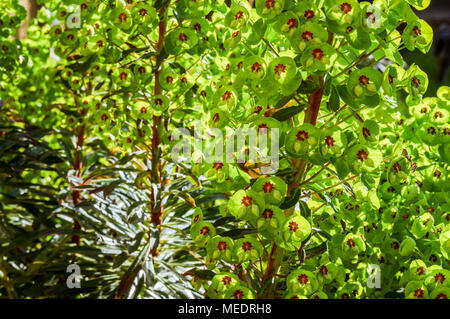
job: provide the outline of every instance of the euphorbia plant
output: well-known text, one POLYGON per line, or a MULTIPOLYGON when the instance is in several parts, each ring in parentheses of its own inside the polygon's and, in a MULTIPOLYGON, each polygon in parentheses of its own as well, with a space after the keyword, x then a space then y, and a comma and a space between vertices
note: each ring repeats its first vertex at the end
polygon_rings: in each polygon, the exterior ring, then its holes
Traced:
MULTIPOLYGON (((192 211, 191 241, 196 247, 194 255, 203 265, 185 274, 192 277, 193 286, 210 298, 390 298, 447 298, 449 293, 450 217, 448 192, 450 87, 440 87, 436 97, 424 97, 428 84, 428 76, 416 65, 404 67, 400 49, 428 51, 433 40, 430 25, 417 17, 411 6, 423 11, 430 2, 425 0, 376 0, 371 3, 346 0, 164 1, 89 1, 89 10, 82 11, 80 28, 70 28, 67 22, 53 16, 69 10, 68 4, 83 5, 83 1, 53 1, 45 2, 29 32, 29 38, 21 41, 11 39, 9 35, 16 24, 0 24, 2 50, 0 88, 7 110, 41 126, 65 125, 80 136, 79 153, 84 138, 98 138, 116 153, 145 152, 149 163, 142 187, 151 189, 152 199, 148 206, 148 220, 163 232, 165 220, 172 216, 160 194, 169 183, 170 176, 182 174, 200 192, 218 197, 213 203, 192 200, 191 194, 178 195, 192 211), (265 174, 259 160, 236 161, 240 154, 264 152, 259 144, 225 151, 223 156, 209 161, 220 132, 229 140, 234 140, 227 132, 246 128, 257 130, 259 138, 279 138, 278 170, 265 174), (192 131, 189 141, 200 146, 181 164, 170 156, 179 146, 171 133, 180 126, 192 131), (368 265, 377 265, 381 279, 376 288, 368 285, 368 265), (47 60, 49 47, 57 58, 47 60)), ((82 175, 84 156, 78 154, 77 171, 82 175)), ((11 18, 1 15, 2 22, 11 18)))

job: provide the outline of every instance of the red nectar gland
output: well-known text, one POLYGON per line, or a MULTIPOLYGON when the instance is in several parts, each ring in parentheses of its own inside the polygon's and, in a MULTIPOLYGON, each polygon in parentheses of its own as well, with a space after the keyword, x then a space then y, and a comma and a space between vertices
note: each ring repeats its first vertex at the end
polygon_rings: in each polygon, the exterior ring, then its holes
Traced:
POLYGON ((242 244, 242 248, 244 252, 250 251, 252 248, 252 244, 249 242, 245 242, 242 244))

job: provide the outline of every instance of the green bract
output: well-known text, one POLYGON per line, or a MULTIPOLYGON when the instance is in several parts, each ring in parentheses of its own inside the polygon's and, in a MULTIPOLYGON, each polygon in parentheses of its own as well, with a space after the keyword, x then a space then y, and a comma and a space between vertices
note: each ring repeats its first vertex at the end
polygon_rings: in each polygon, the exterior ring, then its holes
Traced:
POLYGON ((318 287, 318 282, 313 272, 307 270, 299 269, 290 273, 290 274, 286 280, 288 290, 294 293, 300 293, 305 295, 309 295, 316 291, 318 287))
POLYGON ((425 53, 428 52, 431 47, 432 42, 433 38, 433 31, 431 27, 423 20, 418 20, 413 22, 408 23, 405 29, 402 34, 402 38, 406 48, 411 51, 412 51, 416 48, 425 53))
POLYGON ((286 195, 287 186, 285 182, 280 178, 273 176, 275 177, 260 178, 253 184, 252 189, 253 191, 261 193, 264 197, 266 203, 276 204, 280 204, 284 199, 286 195))
POLYGON ((202 221, 199 221, 191 226, 191 234, 190 232, 191 237, 197 244, 201 246, 205 246, 210 239, 214 237, 216 232, 215 228, 211 223, 202 221))
POLYGON ((208 289, 208 294, 213 298, 224 298, 226 294, 234 288, 240 285, 242 283, 235 274, 231 273, 222 272, 222 273, 215 275, 212 279, 211 284, 208 289))
POLYGON ((334 62, 336 58, 337 54, 333 48, 333 47, 325 43, 323 44, 315 44, 307 47, 301 56, 301 62, 304 68, 308 69, 312 72, 323 71, 328 70, 334 62))
POLYGON ((299 52, 303 52, 309 46, 321 44, 325 44, 328 38, 328 33, 321 25, 314 23, 308 21, 300 26, 296 31, 294 35, 290 38, 291 44, 292 42, 293 49, 299 52))
POLYGON ((285 0, 255 0, 255 2, 256 12, 263 18, 267 19, 271 19, 275 17, 281 13, 283 9, 285 4, 285 0))
POLYGON ((281 84, 286 84, 290 82, 294 78, 296 74, 296 67, 295 63, 293 59, 289 57, 280 57, 271 61, 268 66, 268 76, 275 81, 281 84))
POLYGON ((321 132, 318 128, 313 126, 310 124, 304 124, 296 128, 291 129, 288 134, 286 138, 286 145, 287 151, 300 157, 307 155, 308 152, 318 146, 321 136, 321 132))
POLYGON ((185 0, 119 1, 37 0, 36 12, 30 12, 17 0, 0 1, 0 275, 0 296, 15 298, 227 298, 287 298, 291 299, 362 298, 445 298, 449 297, 450 255, 450 87, 439 87, 435 72, 427 74, 437 60, 427 57, 426 67, 407 50, 429 51, 433 40, 432 28, 415 13, 428 7, 430 0, 263 0, 247 1, 185 0), (68 289, 59 269, 70 260, 82 267, 82 289, 68 289))
POLYGON ((347 157, 349 161, 349 165, 351 170, 356 173, 356 172, 367 171, 372 171, 376 169, 380 164, 382 160, 382 156, 379 150, 369 148, 368 146, 361 144, 357 144, 359 145, 355 145, 348 150, 347 157))
POLYGON ((264 199, 264 195, 259 192, 251 191, 239 190, 229 199, 228 207, 231 213, 238 218, 250 221, 257 219, 264 210, 265 204, 264 199))
POLYGON ((382 75, 376 70, 372 68, 364 68, 358 70, 354 72, 350 75, 349 80, 347 86, 349 93, 356 97, 356 98, 360 98, 365 96, 369 96, 377 94, 381 84, 382 80, 382 75))
POLYGON ((261 257, 263 248, 256 238, 247 237, 246 238, 242 238, 236 241, 234 245, 234 253, 239 263, 247 261, 252 261, 256 260, 261 257))
POLYGON ((300 247, 300 243, 308 238, 311 232, 311 226, 309 222, 302 216, 297 212, 292 215, 288 217, 284 220, 283 224, 280 230, 279 236, 277 238, 279 245, 286 249, 291 250, 296 250, 300 247))
POLYGON ((358 23, 360 12, 360 6, 358 2, 354 0, 340 0, 336 1, 332 0, 326 0, 325 2, 327 19, 329 20, 329 24, 333 31, 341 34, 345 33, 347 28, 354 25, 358 23))

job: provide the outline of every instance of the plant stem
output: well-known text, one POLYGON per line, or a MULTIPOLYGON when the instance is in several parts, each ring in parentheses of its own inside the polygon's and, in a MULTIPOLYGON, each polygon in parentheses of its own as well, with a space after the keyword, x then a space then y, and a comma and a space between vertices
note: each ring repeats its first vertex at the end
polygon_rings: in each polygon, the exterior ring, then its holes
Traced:
MULTIPOLYGON (((166 19, 167 19, 166 11, 169 5, 170 1, 169 1, 160 9, 159 14, 160 20, 158 26, 158 41, 156 46, 157 52, 156 56, 157 66, 156 64, 154 95, 158 95, 162 93, 162 90, 159 84, 160 69, 161 61, 159 61, 164 42, 167 23, 166 19)), ((158 148, 159 148, 161 140, 160 133, 160 129, 162 120, 162 116, 153 115, 153 120, 152 130, 151 159, 153 171, 156 172, 160 169, 161 164, 159 158, 156 162, 158 148)), ((161 202, 158 209, 155 210, 156 200, 152 186, 151 194, 152 198, 151 221, 155 226, 161 225, 163 209, 161 202)), ((159 173, 157 178, 152 174, 152 182, 159 183, 162 191, 162 184, 161 173, 159 173)))

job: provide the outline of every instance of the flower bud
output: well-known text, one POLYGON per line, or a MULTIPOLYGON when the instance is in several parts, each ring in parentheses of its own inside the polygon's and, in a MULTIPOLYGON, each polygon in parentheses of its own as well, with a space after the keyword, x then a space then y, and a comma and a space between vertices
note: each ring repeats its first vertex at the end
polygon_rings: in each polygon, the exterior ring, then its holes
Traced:
POLYGON ((377 91, 376 86, 373 84, 371 83, 367 85, 367 90, 374 93, 377 91))
POLYGON ((353 20, 352 16, 348 15, 345 15, 344 20, 346 24, 350 24, 354 21, 353 20))
POLYGON ((298 152, 296 153, 300 152, 300 151, 302 147, 301 143, 302 142, 298 141, 294 143, 294 148, 295 152, 298 152))
POLYGON ((317 138, 316 138, 313 136, 312 136, 308 138, 308 142, 311 146, 315 146, 317 143, 317 138))
POLYGON ((251 207, 251 211, 253 215, 258 216, 259 216, 259 207, 257 205, 253 204, 251 207))
POLYGON ((306 42, 304 41, 300 41, 299 45, 298 46, 299 50, 302 51, 304 50, 306 46, 306 42))
POLYGON ((282 197, 280 192, 278 190, 274 189, 272 192, 272 195, 274 199, 278 201, 281 200, 281 196, 282 197))
POLYGON ((406 257, 412 254, 416 246, 416 242, 410 237, 406 237, 402 242, 399 249, 399 253, 401 256, 406 257))
POLYGON ((358 86, 355 86, 354 91, 354 93, 358 98, 361 94, 362 96, 363 90, 363 89, 360 85, 356 85, 358 86))

